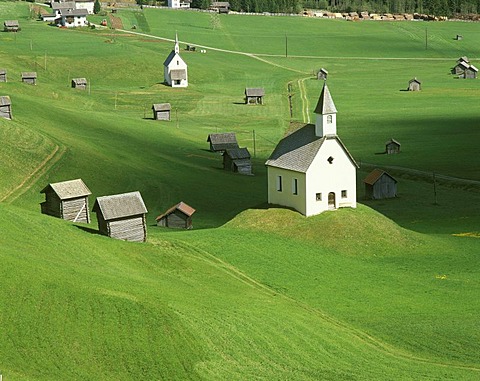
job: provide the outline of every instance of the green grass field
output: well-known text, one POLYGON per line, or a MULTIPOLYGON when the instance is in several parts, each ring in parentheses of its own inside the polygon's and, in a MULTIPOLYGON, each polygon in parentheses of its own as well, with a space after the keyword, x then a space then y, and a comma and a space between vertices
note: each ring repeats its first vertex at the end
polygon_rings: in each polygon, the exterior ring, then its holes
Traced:
POLYGON ((359 208, 306 218, 292 211, 267 207, 265 161, 292 121, 310 121, 323 83, 313 79, 313 71, 324 66, 329 72, 328 84, 338 110, 338 133, 359 163, 407 168, 480 181, 478 80, 458 80, 448 72, 460 56, 467 55, 474 65, 480 66, 480 32, 476 23, 372 22, 358 23, 291 17, 220 15, 220 28, 213 29, 210 14, 152 9, 118 11, 125 28, 143 35, 109 29, 64 30, 30 19, 29 3, 0 2, 0 13, 4 19, 19 19, 23 30, 16 34, 0 33, 0 66, 8 71, 9 82, 0 84, 0 95, 11 96, 14 120, 0 120, 0 372, 5 380, 334 380, 477 380, 480 376, 478 316, 480 311, 478 256, 480 229, 480 187, 439 181, 435 203, 431 179, 398 169, 391 172, 399 181, 399 198, 379 202, 363 201, 363 178, 369 173, 366 164, 357 173, 359 208), (148 243, 140 244, 116 241, 97 234, 95 214, 91 225, 73 224, 40 214, 41 190, 47 183, 82 178, 96 196, 140 190, 148 209, 148 243), (240 144, 254 153, 254 176, 245 177, 222 171, 221 156, 208 152, 208 133, 235 131, 240 144), (207 53, 181 51, 189 67, 189 88, 173 89, 163 86, 163 62, 172 47, 176 30, 183 46, 188 43, 206 48, 207 53), (193 231, 174 231, 154 226, 156 216, 181 199, 196 208, 193 231), (265 87, 266 105, 251 108, 242 104, 244 87, 265 87), (175 111, 172 122, 162 123, 151 120, 151 104, 170 101, 175 111), (379 154, 391 136, 402 143, 402 154, 388 156, 379 154), (70 89, 70 79, 84 76, 91 82, 88 92, 70 89), (38 85, 30 86, 20 82, 21 71, 38 71, 38 85), (403 91, 413 76, 423 80, 421 93, 403 91), (288 83, 292 86, 293 118, 289 116, 288 83), (465 36, 463 41, 453 41, 456 33, 465 36))

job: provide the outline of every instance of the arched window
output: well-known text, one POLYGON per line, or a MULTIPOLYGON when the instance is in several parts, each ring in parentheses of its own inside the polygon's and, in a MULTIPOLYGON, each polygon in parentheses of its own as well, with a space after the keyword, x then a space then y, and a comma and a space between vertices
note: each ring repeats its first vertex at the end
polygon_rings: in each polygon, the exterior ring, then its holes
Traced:
POLYGON ((332 123, 333 119, 332 115, 327 115, 327 123, 331 124, 332 123))

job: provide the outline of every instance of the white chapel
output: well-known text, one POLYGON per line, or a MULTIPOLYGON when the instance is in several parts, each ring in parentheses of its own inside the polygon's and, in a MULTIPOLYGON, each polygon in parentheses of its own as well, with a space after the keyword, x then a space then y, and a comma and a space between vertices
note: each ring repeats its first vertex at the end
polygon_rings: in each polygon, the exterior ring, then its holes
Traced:
POLYGON ((336 117, 337 111, 328 88, 325 82, 315 110, 316 118, 315 125, 307 124, 291 133, 280 141, 267 161, 268 193, 268 203, 294 208, 305 216, 316 215, 328 210, 333 210, 344 207, 356 208, 356 174, 357 164, 337 134, 336 117))
POLYGON ((164 63, 164 80, 169 86, 174 87, 188 87, 188 78, 187 65, 181 57, 179 53, 180 49, 179 48, 178 36, 176 33, 175 40, 175 44, 174 48, 170 53, 164 63))

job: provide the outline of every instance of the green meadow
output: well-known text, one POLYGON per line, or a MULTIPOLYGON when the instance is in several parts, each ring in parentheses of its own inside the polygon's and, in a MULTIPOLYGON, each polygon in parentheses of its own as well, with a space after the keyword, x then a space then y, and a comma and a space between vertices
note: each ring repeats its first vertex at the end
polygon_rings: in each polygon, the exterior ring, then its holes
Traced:
POLYGON ((117 14, 125 29, 60 29, 37 21, 27 2, 0 2, 1 19, 18 19, 23 29, 18 33, 0 33, 0 67, 7 69, 8 83, 0 83, 0 93, 12 99, 13 121, 0 119, 0 372, 4 381, 82 380, 477 380, 480 376, 480 272, 477 265, 480 246, 480 185, 438 179, 434 187, 432 173, 480 182, 479 81, 457 79, 449 71, 459 57, 467 55, 475 66, 480 67, 480 30, 474 22, 353 22, 296 17, 221 15, 216 23, 208 13, 154 9, 120 9, 117 14), (311 122, 322 85, 312 74, 323 66, 329 71, 328 85, 338 111, 338 133, 360 166, 357 175, 358 207, 305 218, 296 212, 267 205, 265 160, 293 122, 311 122), (40 214, 41 191, 48 183, 83 178, 95 197, 139 190, 147 206, 148 238, 145 244, 117 241, 97 234, 96 215, 91 224, 74 224, 40 214), (223 171, 221 156, 208 151, 207 134, 231 131, 252 154, 254 176, 243 176, 223 171), (380 201, 364 201, 363 179, 373 166, 387 168, 398 181, 399 198, 380 201), (181 53, 188 65, 189 87, 175 90, 163 85, 163 63, 172 48, 176 31, 181 42, 181 53), (181 200, 196 208, 191 232, 155 227, 155 217, 181 200), (265 105, 253 107, 243 105, 244 87, 265 87, 265 105), (152 103, 172 103, 172 121, 159 122, 152 120, 152 103), (385 142, 392 137, 402 143, 402 154, 383 156, 385 142), (70 88, 70 80, 86 76, 90 85, 86 92, 70 88), (26 71, 37 71, 37 86, 22 84, 19 76, 26 71), (422 80, 422 92, 405 92, 410 78, 422 80), (199 47, 195 52, 183 50, 187 43, 199 47), (292 116, 289 110, 289 93, 292 99, 292 116))

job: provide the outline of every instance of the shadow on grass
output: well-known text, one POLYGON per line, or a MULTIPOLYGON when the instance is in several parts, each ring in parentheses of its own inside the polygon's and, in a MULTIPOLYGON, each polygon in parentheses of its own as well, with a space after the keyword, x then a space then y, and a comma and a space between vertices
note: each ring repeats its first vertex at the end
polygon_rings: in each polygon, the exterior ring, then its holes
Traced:
POLYGON ((101 235, 101 232, 100 234, 99 230, 88 227, 87 226, 75 225, 75 227, 84 231, 91 234, 97 235, 101 235))

